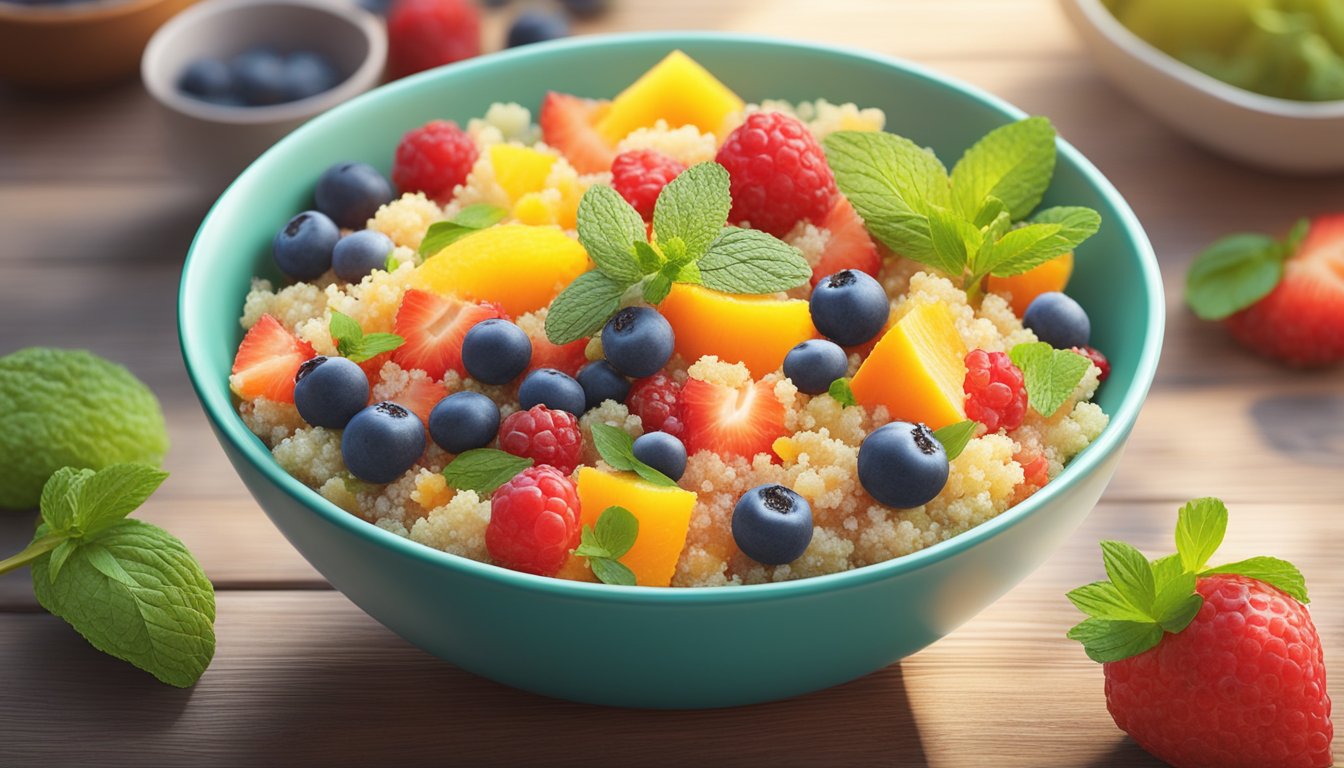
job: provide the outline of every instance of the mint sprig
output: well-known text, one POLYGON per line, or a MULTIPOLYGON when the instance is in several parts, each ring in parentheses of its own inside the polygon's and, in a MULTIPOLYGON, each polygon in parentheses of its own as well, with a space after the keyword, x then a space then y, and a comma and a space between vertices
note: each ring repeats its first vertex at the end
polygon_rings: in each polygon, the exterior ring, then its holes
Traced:
POLYGON ((565 344, 595 333, 620 306, 623 298, 633 296, 655 306, 666 297, 675 283, 695 284, 730 293, 757 294, 788 290, 804 283, 812 273, 800 251, 765 233, 726 226, 732 202, 727 171, 718 163, 708 162, 689 167, 665 186, 656 201, 653 218, 654 243, 649 242, 645 225, 638 213, 608 185, 591 186, 580 201, 577 217, 578 238, 596 266, 579 277, 556 298, 548 311, 545 329, 552 343, 565 344))
POLYGON ((949 461, 953 460, 959 456, 973 437, 978 423, 972 420, 964 420, 943 427, 934 431, 933 435, 943 447, 949 461))
POLYGON ((1108 579, 1080 587, 1066 594, 1069 600, 1088 617, 1070 630, 1067 636, 1082 643, 1088 656, 1098 662, 1118 661, 1144 652, 1159 644, 1166 633, 1179 633, 1191 623, 1203 605, 1203 599, 1195 590, 1198 577, 1214 574, 1236 574, 1263 581, 1305 604, 1309 601, 1301 571, 1285 561, 1269 557, 1259 557, 1212 568, 1206 566, 1225 536, 1229 513, 1222 501, 1212 498, 1192 500, 1179 510, 1175 537, 1177 554, 1149 561, 1135 548, 1122 542, 1102 541, 1101 548, 1108 579))
POLYGON ((442 474, 450 486, 460 491, 473 491, 483 498, 490 495, 500 486, 534 464, 533 459, 513 455, 501 450, 488 448, 479 448, 465 451, 458 455, 442 469, 442 474))
POLYGON ((172 686, 189 687, 198 680, 213 658, 215 606, 213 586, 181 541, 156 526, 128 518, 164 481, 168 474, 145 464, 115 464, 98 471, 66 467, 53 474, 43 489, 40 506, 42 520, 31 543, 21 552, 0 562, 0 574, 30 564, 34 593, 41 607, 70 624, 96 648, 139 667, 172 686))
POLYGON ((623 430, 601 423, 594 423, 591 428, 594 445, 601 457, 616 470, 634 472, 645 481, 658 486, 675 487, 677 483, 660 471, 639 460, 633 453, 633 438, 623 430))
POLYGON ((483 203, 466 206, 451 219, 431 224, 421 242, 417 252, 423 258, 428 258, 461 239, 478 231, 492 226, 502 220, 508 214, 504 209, 483 203))
POLYGON ((1054 416, 1086 374, 1091 363, 1086 357, 1070 350, 1055 350, 1046 342, 1033 342, 1015 345, 1009 352, 1010 359, 1022 372, 1029 406, 1047 418, 1054 416))
POLYGON ((1199 318, 1206 320, 1221 320, 1254 304, 1271 292, 1283 277, 1285 262, 1297 252, 1309 226, 1308 219, 1300 219, 1283 241, 1257 234, 1236 234, 1220 239, 1198 255, 1187 272, 1185 290, 1185 301, 1199 318))
POLYGON ((629 510, 619 506, 610 506, 603 511, 594 526, 585 525, 582 529, 580 546, 573 551, 575 555, 586 557, 595 576, 603 583, 615 585, 636 586, 636 577, 628 567, 619 561, 633 546, 638 537, 639 521, 629 510))
POLYGON ((395 350, 404 343, 404 339, 399 335, 388 333, 365 334, 356 320, 334 309, 330 313, 329 330, 340 355, 356 363, 364 362, 378 355, 395 350))

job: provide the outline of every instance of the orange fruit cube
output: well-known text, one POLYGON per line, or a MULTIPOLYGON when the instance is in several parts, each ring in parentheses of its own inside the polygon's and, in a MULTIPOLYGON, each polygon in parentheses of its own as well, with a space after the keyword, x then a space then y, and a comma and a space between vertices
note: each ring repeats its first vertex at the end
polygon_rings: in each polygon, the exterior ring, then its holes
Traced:
POLYGON ((886 406, 893 419, 926 424, 933 430, 964 420, 964 390, 966 349, 950 311, 941 303, 918 304, 895 323, 876 344, 851 381, 851 388, 857 401, 866 407, 886 406))
POLYGON ((612 506, 620 506, 631 512, 639 521, 638 535, 632 548, 620 558, 621 562, 633 571, 638 585, 665 587, 669 586, 687 537, 691 517, 697 498, 696 493, 676 487, 657 486, 647 482, 630 472, 605 472, 589 466, 579 468, 577 487, 581 505, 581 524, 595 526, 602 512, 612 506))
POLYGON ((743 100, 707 70, 680 50, 672 52, 614 99, 610 107, 596 125, 596 130, 608 144, 614 145, 636 129, 653 126, 661 118, 673 129, 686 125, 694 125, 703 133, 720 134, 728 117, 744 108, 743 100))
POLYGON ((778 299, 774 297, 729 294, 690 284, 675 284, 658 309, 673 328, 677 353, 689 364, 706 355, 714 355, 724 362, 745 364, 754 378, 760 378, 780 368, 787 353, 799 343, 818 336, 812 323, 808 302, 800 299, 778 299))
POLYGON ((1072 273, 1074 262, 1074 254, 1069 252, 1042 264, 1024 273, 1008 277, 988 277, 986 281, 986 289, 991 292, 1008 296, 1013 309, 1019 317, 1023 316, 1031 302, 1042 293, 1064 290, 1072 273))

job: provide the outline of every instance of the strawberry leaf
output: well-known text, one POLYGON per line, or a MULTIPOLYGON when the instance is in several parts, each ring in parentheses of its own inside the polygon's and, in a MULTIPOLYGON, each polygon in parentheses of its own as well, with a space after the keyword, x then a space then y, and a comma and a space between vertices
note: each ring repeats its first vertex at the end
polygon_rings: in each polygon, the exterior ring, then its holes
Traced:
POLYGON ((1113 583, 1106 580, 1085 585, 1069 592, 1066 596, 1080 611, 1092 617, 1112 620, 1149 621, 1148 617, 1122 596, 1113 583))
POLYGON ((1299 602, 1305 604, 1309 603, 1305 580, 1300 570, 1287 561, 1271 557, 1254 557, 1249 559, 1204 570, 1200 575, 1219 574, 1230 574, 1241 575, 1261 581, 1282 591, 1299 602))
POLYGON ((1228 518, 1228 512, 1223 502, 1215 498, 1201 498, 1189 502, 1179 510, 1175 534, 1177 551, 1184 569, 1193 574, 1201 570, 1221 544, 1225 535, 1228 518))
POLYGON ((1156 596, 1156 588, 1151 564, 1137 549, 1123 542, 1113 541, 1104 541, 1100 544, 1103 555, 1103 562, 1108 575, 1120 594, 1132 605, 1146 615, 1151 617, 1156 596))
POLYGON ((1100 663, 1119 661, 1144 652, 1156 646, 1162 639, 1164 632, 1159 625, 1149 622, 1088 618, 1068 631, 1068 638, 1081 642, 1089 658, 1100 663))
POLYGON ((1198 317, 1205 320, 1221 320, 1256 303, 1274 289, 1283 276, 1285 260, 1290 253, 1282 244, 1267 236, 1252 234, 1236 234, 1221 239, 1199 254, 1187 273, 1185 291, 1186 302, 1198 317))

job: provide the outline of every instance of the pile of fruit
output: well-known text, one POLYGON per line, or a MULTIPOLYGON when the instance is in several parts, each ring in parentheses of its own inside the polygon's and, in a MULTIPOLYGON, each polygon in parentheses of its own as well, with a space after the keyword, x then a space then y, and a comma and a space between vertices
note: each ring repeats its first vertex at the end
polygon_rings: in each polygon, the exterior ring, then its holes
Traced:
POLYGON ((826 103, 750 105, 689 57, 674 51, 610 102, 550 92, 535 124, 522 106, 498 104, 465 127, 438 120, 408 131, 392 155, 390 178, 363 162, 338 163, 316 179, 312 210, 297 213, 274 235, 273 256, 287 286, 257 279, 243 309, 244 336, 229 379, 242 417, 288 472, 335 503, 385 529, 446 551, 545 576, 655 587, 753 583, 837 572, 913 552, 992 518, 1043 487, 1105 428, 1107 417, 1090 399, 1110 368, 1091 342, 1087 312, 1064 293, 1077 245, 1097 230, 1099 216, 1086 208, 1037 208, 1054 172, 1055 132, 1037 117, 998 128, 969 150, 950 172, 932 153, 883 129, 881 111, 826 103))

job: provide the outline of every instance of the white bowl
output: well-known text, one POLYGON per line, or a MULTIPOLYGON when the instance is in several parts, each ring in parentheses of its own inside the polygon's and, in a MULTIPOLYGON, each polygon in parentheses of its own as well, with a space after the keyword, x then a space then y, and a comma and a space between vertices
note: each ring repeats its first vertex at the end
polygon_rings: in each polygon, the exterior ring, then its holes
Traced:
POLYGON ((173 18, 155 33, 141 58, 141 75, 147 90, 160 105, 167 124, 165 151, 178 169, 208 191, 217 192, 265 150, 303 122, 376 86, 382 77, 387 53, 386 32, 380 20, 352 3, 327 0, 205 0, 173 18), (255 46, 317 51, 328 58, 345 79, 335 87, 308 98, 270 106, 248 107, 212 104, 184 94, 176 83, 189 62, 205 56, 227 58, 255 46))
POLYGON ((1344 171, 1344 101, 1304 102, 1264 96, 1230 85, 1203 73, 1153 47, 1122 25, 1099 0, 1061 0, 1061 7, 1104 72, 1119 87, 1173 129, 1213 151, 1261 168, 1296 174, 1326 174, 1344 171))

